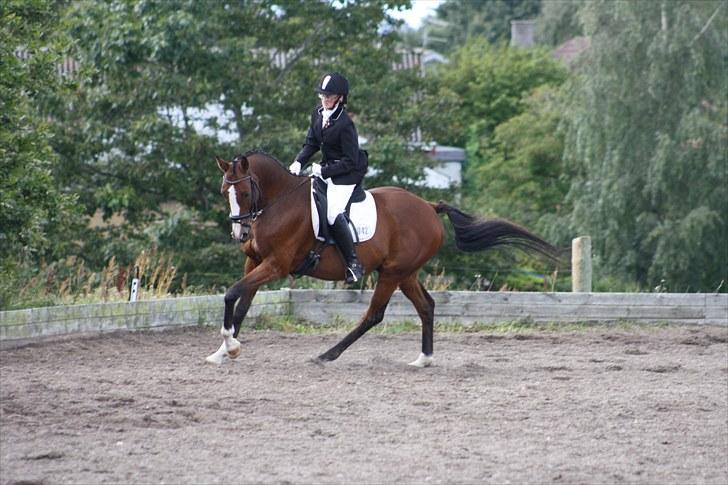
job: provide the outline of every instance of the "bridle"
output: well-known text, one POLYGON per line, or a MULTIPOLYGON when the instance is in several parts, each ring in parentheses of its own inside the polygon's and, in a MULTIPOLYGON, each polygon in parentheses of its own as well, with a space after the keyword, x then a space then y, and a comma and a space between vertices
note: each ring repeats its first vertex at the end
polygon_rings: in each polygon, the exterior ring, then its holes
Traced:
POLYGON ((258 204, 262 193, 256 182, 252 175, 248 175, 234 180, 229 179, 223 175, 223 182, 232 186, 249 179, 251 187, 251 198, 252 202, 248 213, 235 216, 230 216, 229 219, 232 223, 247 224, 248 225, 252 224, 263 211, 262 209, 258 209, 258 204))

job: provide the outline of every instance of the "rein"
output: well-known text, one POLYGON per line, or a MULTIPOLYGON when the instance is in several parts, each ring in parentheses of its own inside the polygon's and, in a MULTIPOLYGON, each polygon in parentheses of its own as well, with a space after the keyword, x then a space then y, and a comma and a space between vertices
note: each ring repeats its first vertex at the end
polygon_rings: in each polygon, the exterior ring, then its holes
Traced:
POLYGON ((302 186, 308 181, 309 177, 304 177, 302 178, 305 179, 300 182, 292 189, 286 193, 272 201, 266 208, 267 209, 284 199, 293 194, 298 188, 302 186))

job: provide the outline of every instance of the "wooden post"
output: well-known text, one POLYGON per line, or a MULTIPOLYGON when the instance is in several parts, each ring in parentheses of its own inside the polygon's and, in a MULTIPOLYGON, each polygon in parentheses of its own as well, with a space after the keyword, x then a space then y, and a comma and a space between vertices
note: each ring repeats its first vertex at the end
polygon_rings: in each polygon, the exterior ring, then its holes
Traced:
POLYGON ((591 251, 591 240, 589 236, 582 236, 572 240, 572 258, 571 262, 572 270, 572 292, 592 292, 592 274, 591 251))
POLYGON ((137 265, 135 268, 135 273, 130 286, 129 302, 136 302, 138 297, 139 281, 140 283, 139 276, 139 268, 137 265))

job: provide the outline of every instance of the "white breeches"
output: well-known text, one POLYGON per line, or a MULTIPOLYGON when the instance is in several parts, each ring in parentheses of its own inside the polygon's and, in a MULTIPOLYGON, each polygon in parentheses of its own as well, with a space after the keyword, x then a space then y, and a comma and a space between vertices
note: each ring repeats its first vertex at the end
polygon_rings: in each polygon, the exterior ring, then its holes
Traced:
POLYGON ((338 215, 344 212, 355 187, 355 185, 335 185, 331 179, 328 178, 324 180, 327 184, 327 220, 329 225, 333 225, 335 220, 338 215))

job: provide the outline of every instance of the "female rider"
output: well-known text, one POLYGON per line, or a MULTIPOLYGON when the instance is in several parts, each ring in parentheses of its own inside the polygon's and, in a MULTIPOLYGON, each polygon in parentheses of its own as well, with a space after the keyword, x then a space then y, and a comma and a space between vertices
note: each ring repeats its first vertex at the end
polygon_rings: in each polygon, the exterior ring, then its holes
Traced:
POLYGON ((327 220, 332 235, 346 263, 346 282, 350 284, 359 281, 363 275, 363 268, 357 257, 346 217, 344 213, 355 187, 362 182, 368 166, 367 153, 359 149, 357 131, 345 108, 349 91, 348 80, 341 74, 335 72, 324 75, 319 82, 316 90, 322 103, 316 106, 311 114, 310 123, 303 147, 288 170, 297 175, 308 163, 312 155, 321 149, 322 155, 321 164, 312 163, 312 174, 324 180, 327 186, 327 220))

